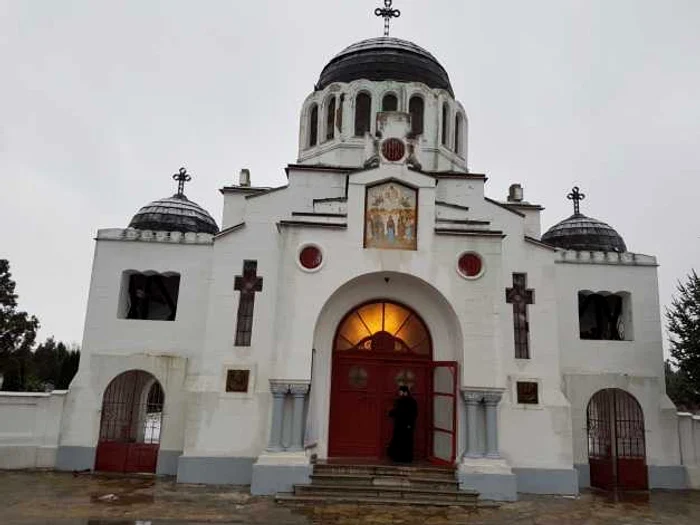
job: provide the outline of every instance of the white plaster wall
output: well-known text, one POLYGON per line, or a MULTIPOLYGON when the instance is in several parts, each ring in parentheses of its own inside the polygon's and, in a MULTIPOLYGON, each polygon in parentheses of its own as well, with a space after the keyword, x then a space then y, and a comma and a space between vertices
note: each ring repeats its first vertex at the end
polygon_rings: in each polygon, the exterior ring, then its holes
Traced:
POLYGON ((681 461, 686 468, 689 488, 700 489, 700 416, 687 413, 678 413, 678 428, 679 432, 681 461))
POLYGON ((60 446, 95 447, 98 439, 103 393, 110 381, 124 371, 139 369, 153 374, 160 382, 165 394, 164 416, 161 437, 161 450, 182 450, 184 435, 184 388, 187 358, 201 353, 212 253, 211 236, 195 235, 182 236, 181 242, 175 242, 181 235, 169 235, 165 232, 142 232, 115 229, 99 231, 95 251, 79 370, 71 385, 66 401, 60 440, 60 446), (155 321, 120 319, 117 314, 124 270, 167 272, 180 273, 177 315, 175 321, 155 321))
POLYGON ((164 403, 160 445, 162 450, 179 451, 183 449, 185 425, 185 377, 187 370, 187 358, 172 355, 154 353, 108 354, 90 353, 86 354, 81 352, 80 370, 71 384, 66 400, 64 414, 61 426, 60 446, 96 447, 98 440, 101 416, 103 395, 109 383, 121 373, 131 370, 142 370, 151 374, 159 381, 164 393, 164 403))
MULTIPOLYGON (((270 421, 269 379, 309 381, 313 377, 307 441, 315 441, 322 456, 327 444, 330 348, 338 320, 355 304, 373 298, 392 298, 404 302, 424 316, 435 339, 435 359, 456 360, 461 364, 460 386, 505 387, 513 377, 534 377, 543 383, 542 405, 538 411, 518 411, 512 419, 507 397, 500 411, 504 434, 530 436, 527 447, 508 437, 502 438, 502 450, 518 466, 572 467, 569 406, 561 393, 556 328, 556 301, 553 251, 523 243, 523 216, 476 197, 483 191, 483 180, 468 181, 471 187, 460 186, 443 198, 453 201, 468 193, 469 218, 492 220, 491 228, 503 231, 507 236, 434 236, 436 179, 408 170, 403 166, 383 164, 381 168, 350 174, 347 193, 347 229, 282 226, 276 222, 309 205, 308 190, 316 197, 336 193, 341 187, 332 175, 294 168, 291 172, 289 188, 248 199, 245 227, 216 238, 204 354, 192 364, 188 381, 189 401, 185 455, 257 457, 267 444, 270 421), (392 178, 420 189, 417 251, 363 249, 364 203, 365 185, 392 178), (528 272, 531 286, 537 289, 537 302, 531 308, 533 359, 526 363, 515 363, 512 339, 512 308, 505 303, 505 288, 511 285, 512 271, 528 272), (257 295, 251 347, 233 346, 238 295, 233 289, 234 276, 240 274, 244 258, 258 260, 258 274, 264 278, 263 291, 257 295), (225 395, 222 380, 226 367, 250 367, 255 377, 251 393, 240 396, 225 395), (481 278, 467 281, 456 272, 457 257, 466 250, 478 251, 484 259, 486 270, 481 278), (297 256, 300 246, 310 241, 322 247, 325 263, 318 272, 305 272, 298 267, 297 256), (310 366, 315 348, 314 371, 310 366)), ((465 437, 460 434, 460 451, 465 437)))
MULTIPOLYGON (((562 350, 562 370, 564 374, 614 372, 646 377, 664 378, 661 323, 656 266, 646 266, 630 264, 594 264, 556 263, 557 300, 559 315, 559 339, 562 350), (578 292, 583 290, 617 292, 627 292, 631 294, 632 325, 631 329, 633 341, 601 341, 580 339, 578 317, 578 292)), ((626 325, 626 332, 630 331, 630 327, 626 325)))
POLYGON ((113 353, 127 355, 134 352, 153 351, 187 356, 199 353, 204 324, 211 265, 212 244, 191 244, 101 239, 98 231, 88 302, 82 348, 82 355, 93 353, 113 353), (172 321, 158 321, 123 319, 117 318, 123 271, 134 270, 139 272, 154 271, 159 273, 174 272, 181 274, 176 320, 172 321))
MULTIPOLYGON (((572 407, 574 463, 588 463, 586 431, 586 410, 591 397, 599 390, 606 388, 620 388, 632 394, 640 404, 644 413, 648 465, 679 465, 680 457, 675 406, 666 395, 663 362, 661 326, 656 265, 652 257, 616 257, 617 263, 606 263, 607 258, 582 253, 578 258, 581 262, 558 262, 556 266, 557 300, 562 370, 566 395, 572 407), (583 290, 631 293, 632 341, 601 341, 580 339, 578 317, 578 292, 583 290)), ((575 257, 568 257, 569 261, 577 261, 575 257)))
POLYGON ((0 469, 45 468, 54 467, 59 437, 61 419, 63 414, 66 391, 54 391, 49 393, 30 393, 0 392, 0 469))

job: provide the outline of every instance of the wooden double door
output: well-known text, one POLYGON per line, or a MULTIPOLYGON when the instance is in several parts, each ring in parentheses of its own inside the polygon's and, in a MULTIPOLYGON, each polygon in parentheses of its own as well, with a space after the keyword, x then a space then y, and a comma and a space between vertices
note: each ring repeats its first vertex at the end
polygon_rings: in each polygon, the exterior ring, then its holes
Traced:
POLYGON ((333 367, 331 397, 329 448, 329 457, 363 458, 377 460, 386 460, 388 447, 393 431, 393 421, 389 416, 400 386, 407 385, 419 406, 414 436, 414 461, 430 460, 436 463, 450 464, 454 461, 456 441, 456 363, 409 360, 402 359, 360 358, 356 356, 336 356, 333 367))

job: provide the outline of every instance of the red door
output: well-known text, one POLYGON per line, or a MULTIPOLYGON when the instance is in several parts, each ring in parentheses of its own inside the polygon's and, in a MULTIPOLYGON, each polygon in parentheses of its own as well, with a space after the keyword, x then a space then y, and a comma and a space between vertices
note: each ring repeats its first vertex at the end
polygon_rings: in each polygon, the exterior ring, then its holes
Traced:
POLYGON ((378 435, 380 431, 379 406, 379 394, 381 382, 379 362, 368 360, 338 360, 334 365, 332 378, 331 413, 329 455, 333 457, 362 457, 373 458, 378 457, 379 451, 378 435))
POLYGON ((430 452, 429 456, 431 461, 438 464, 452 465, 456 459, 457 383, 458 366, 456 362, 432 362, 429 369, 430 391, 430 428, 429 432, 430 452))
POLYGON ((329 433, 329 456, 381 459, 385 458, 393 430, 393 422, 388 415, 396 398, 399 386, 408 386, 418 405, 418 415, 414 437, 414 458, 419 461, 433 456, 436 461, 454 461, 454 417, 456 394, 456 363, 447 364, 439 370, 449 380, 440 382, 438 395, 433 392, 434 374, 438 370, 432 362, 432 341, 427 327, 418 314, 407 307, 392 301, 378 300, 359 305, 345 316, 337 328, 333 351, 329 433), (434 405, 440 410, 439 416, 451 422, 435 425, 434 405), (433 442, 441 446, 439 455, 432 450, 433 442))

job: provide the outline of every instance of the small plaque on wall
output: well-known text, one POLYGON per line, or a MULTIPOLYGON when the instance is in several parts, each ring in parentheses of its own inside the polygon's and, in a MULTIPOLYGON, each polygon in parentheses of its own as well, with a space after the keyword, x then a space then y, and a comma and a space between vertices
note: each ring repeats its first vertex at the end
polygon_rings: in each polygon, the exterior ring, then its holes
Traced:
POLYGON ((249 383, 250 370, 246 369, 227 369, 226 384, 226 392, 247 392, 249 383))

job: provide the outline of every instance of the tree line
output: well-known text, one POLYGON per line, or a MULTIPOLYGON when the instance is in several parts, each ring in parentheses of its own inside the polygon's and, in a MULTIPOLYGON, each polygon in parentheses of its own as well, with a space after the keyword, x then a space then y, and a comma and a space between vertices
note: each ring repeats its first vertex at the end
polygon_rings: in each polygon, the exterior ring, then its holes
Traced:
POLYGON ((16 284, 12 278, 9 261, 5 259, 0 259, 0 390, 11 391, 46 391, 67 389, 78 369, 81 351, 77 345, 67 345, 50 337, 40 344, 36 344, 37 331, 40 325, 38 318, 18 309, 17 302, 18 296, 15 291, 16 284))

